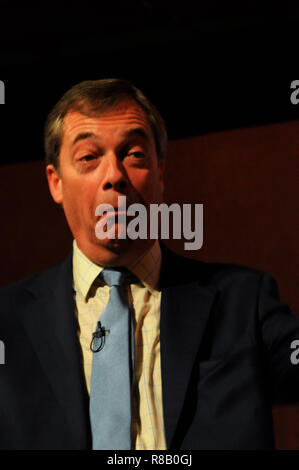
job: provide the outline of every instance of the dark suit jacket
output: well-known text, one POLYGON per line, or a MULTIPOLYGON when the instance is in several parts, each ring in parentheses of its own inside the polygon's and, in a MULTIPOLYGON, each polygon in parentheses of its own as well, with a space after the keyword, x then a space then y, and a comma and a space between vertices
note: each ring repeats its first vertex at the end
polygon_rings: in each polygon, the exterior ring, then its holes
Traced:
MULTIPOLYGON (((275 284, 271 276, 252 269, 230 265, 196 262, 176 255, 163 248, 161 276, 161 358, 165 431, 168 449, 268 449, 273 447, 273 437, 271 407, 272 402, 299 402, 299 367, 291 364, 291 342, 299 337, 299 319, 291 315, 287 306, 279 301, 275 284)), ((72 259, 71 254, 64 263, 0 290, 0 339, 5 343, 5 365, 0 365, 0 449, 90 449, 91 443, 88 404, 75 316, 72 286, 72 259)))

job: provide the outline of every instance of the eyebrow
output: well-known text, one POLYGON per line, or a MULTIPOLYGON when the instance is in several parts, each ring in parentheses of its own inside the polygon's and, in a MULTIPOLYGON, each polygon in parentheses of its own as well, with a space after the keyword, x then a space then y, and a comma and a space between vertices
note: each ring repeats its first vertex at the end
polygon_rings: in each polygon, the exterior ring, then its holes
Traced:
POLYGON ((146 140, 149 140, 148 134, 146 132, 142 127, 139 127, 130 129, 129 130, 124 132, 123 135, 125 137, 140 136, 146 140))
MULTIPOLYGON (((122 136, 127 138, 135 136, 139 136, 145 139, 145 140, 149 140, 149 138, 145 130, 141 127, 136 127, 138 128, 133 128, 126 131, 122 134, 122 136)), ((75 138, 72 143, 72 147, 73 146, 79 141, 91 138, 96 139, 98 138, 98 136, 92 132, 83 132, 78 134, 75 138)))
POLYGON ((79 133, 75 138, 72 143, 72 146, 74 146, 78 141, 90 138, 92 138, 96 139, 97 137, 94 133, 90 132, 82 132, 84 133, 79 133))

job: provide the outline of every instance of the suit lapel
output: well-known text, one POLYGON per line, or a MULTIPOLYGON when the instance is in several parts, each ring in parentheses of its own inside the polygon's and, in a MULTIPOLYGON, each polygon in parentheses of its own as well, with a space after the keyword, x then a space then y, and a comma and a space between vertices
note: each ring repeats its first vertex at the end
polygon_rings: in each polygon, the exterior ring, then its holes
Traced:
POLYGON ((84 381, 77 335, 77 324, 75 318, 72 285, 72 273, 71 256, 57 268, 50 271, 50 274, 32 284, 27 290, 27 298, 22 307, 21 320, 56 397, 69 423, 70 430, 78 442, 82 442, 86 428, 86 391, 84 387, 84 381))
POLYGON ((197 269, 197 280, 178 285, 178 281, 173 279, 180 277, 182 282, 183 274, 181 268, 187 269, 188 260, 172 255, 170 263, 168 253, 163 258, 165 269, 168 265, 167 271, 162 269, 162 285, 160 333, 161 339, 161 361, 164 419, 167 447, 171 448, 173 439, 178 425, 193 368, 204 334, 217 291, 217 289, 200 285, 199 279, 201 274, 199 271, 200 263, 196 263, 197 269))

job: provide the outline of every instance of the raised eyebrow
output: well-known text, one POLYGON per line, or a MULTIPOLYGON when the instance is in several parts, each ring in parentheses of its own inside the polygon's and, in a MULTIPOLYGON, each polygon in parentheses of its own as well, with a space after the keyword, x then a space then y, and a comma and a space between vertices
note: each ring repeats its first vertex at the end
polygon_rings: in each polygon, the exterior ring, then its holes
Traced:
POLYGON ((141 127, 137 127, 139 128, 133 128, 128 130, 123 133, 123 137, 128 137, 126 138, 137 136, 139 136, 143 138, 148 141, 149 141, 149 137, 147 132, 141 127))
POLYGON ((72 147, 73 146, 79 141, 84 140, 90 138, 96 139, 97 137, 94 133, 90 132, 82 132, 84 133, 79 133, 74 139, 72 143, 72 147))
MULTIPOLYGON (((139 136, 143 138, 148 141, 149 141, 149 137, 147 133, 142 127, 137 127, 139 128, 133 128, 128 130, 123 133, 123 137, 130 138, 130 137, 139 136)), ((92 132, 83 132, 78 134, 77 135, 72 142, 72 146, 73 146, 79 141, 84 140, 90 138, 97 139, 98 137, 92 132)))

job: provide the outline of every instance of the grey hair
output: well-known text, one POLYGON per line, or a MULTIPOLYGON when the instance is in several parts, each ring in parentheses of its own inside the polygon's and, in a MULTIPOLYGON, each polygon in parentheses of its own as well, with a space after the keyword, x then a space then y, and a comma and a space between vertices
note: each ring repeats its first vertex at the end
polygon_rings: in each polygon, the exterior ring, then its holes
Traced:
POLYGON ((116 107, 122 102, 129 100, 134 101, 145 113, 154 136, 158 161, 164 160, 166 154, 167 140, 167 133, 165 123, 162 117, 157 109, 142 92, 127 80, 119 79, 102 79, 100 80, 90 80, 81 82, 75 85, 66 92, 53 108, 49 114, 46 120, 44 131, 45 160, 47 164, 53 164, 56 169, 59 170, 59 156, 62 140, 64 119, 66 115, 70 110, 77 111, 89 116, 98 116, 116 107))

